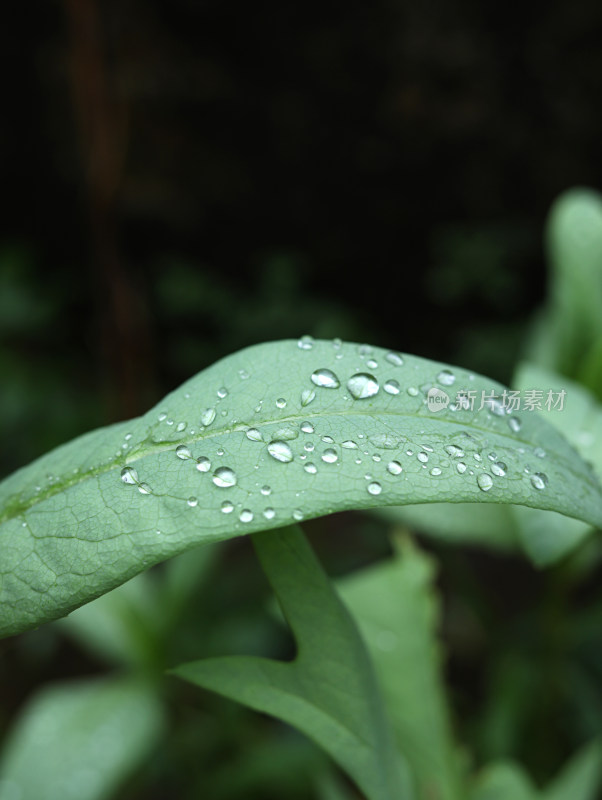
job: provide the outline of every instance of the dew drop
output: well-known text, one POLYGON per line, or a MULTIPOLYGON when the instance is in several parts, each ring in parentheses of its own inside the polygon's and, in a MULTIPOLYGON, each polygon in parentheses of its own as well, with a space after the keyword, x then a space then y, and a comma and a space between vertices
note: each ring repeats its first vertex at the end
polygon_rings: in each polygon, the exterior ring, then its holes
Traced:
POLYGON ((321 458, 324 462, 329 463, 335 463, 338 459, 338 455, 336 451, 332 448, 327 448, 323 453, 321 458))
POLYGON ((183 422, 178 423, 176 430, 179 432, 181 432, 185 430, 187 426, 187 423, 182 421, 183 422))
POLYGON ((453 445, 448 445, 444 448, 447 454, 453 457, 464 457, 464 452, 461 448, 457 446, 452 444, 453 445))
POLYGON ((377 380, 373 375, 366 373, 357 373, 348 380, 347 387, 351 395, 356 399, 366 399, 375 396, 379 390, 379 385, 377 380))
POLYGON ((497 416, 504 416, 506 412, 504 404, 500 400, 495 398, 487 399, 486 405, 491 413, 497 416))
POLYGON ((254 517, 253 512, 248 509, 243 509, 239 515, 239 520, 244 523, 248 523, 252 521, 254 517))
POLYGON ((231 513, 234 509, 234 506, 230 501, 226 500, 221 505, 221 509, 222 513, 227 514, 231 513))
POLYGON ((399 475, 403 470, 403 469, 399 461, 394 460, 389 462, 387 466, 387 470, 390 474, 395 475, 399 475))
POLYGON ((430 472, 431 475, 433 476, 437 476, 441 475, 442 471, 439 467, 433 467, 430 472))
POLYGON ((217 391, 217 395, 220 399, 224 399, 228 394, 228 392, 226 388, 222 386, 217 391))
POLYGON ((515 416, 511 416, 508 420, 508 424, 510 428, 514 433, 518 433, 520 431, 522 424, 519 418, 515 416))
POLYGON ((206 427, 210 425, 214 421, 216 414, 215 408, 206 408, 201 412, 200 419, 202 425, 206 427))
POLYGON ((382 487, 380 483, 374 481, 369 484, 367 488, 369 493, 374 496, 379 495, 382 491, 382 487))
POLYGON ((195 497, 189 497, 187 501, 187 505, 190 507, 196 507, 198 504, 198 499, 195 497))
POLYGON ((304 465, 304 469, 307 473, 312 474, 316 474, 317 472, 317 468, 314 463, 309 462, 308 463, 304 465))
POLYGON ((276 401, 276 406, 281 409, 286 407, 287 402, 286 399, 282 398, 278 398, 276 401))
POLYGON ((263 512, 263 516, 268 520, 272 520, 275 516, 275 510, 270 507, 266 507, 263 512))
POLYGON ((543 448, 539 447, 534 448, 534 455, 540 458, 545 458, 546 456, 546 452, 543 448))
POLYGON ((186 445, 181 445, 176 448, 176 454, 179 459, 186 460, 192 457, 191 453, 189 449, 186 445))
POLYGON ((371 346, 366 344, 361 344, 363 345, 358 346, 358 354, 363 358, 372 354, 372 348, 371 346))
POLYGON ((315 398, 315 391, 307 389, 302 392, 301 397, 301 407, 305 407, 311 403, 315 398))
POLYGON ((401 391, 399 383, 395 380, 390 379, 386 381, 383 388, 389 394, 394 395, 398 395, 401 391))
POLYGON ((293 454, 291 448, 285 441, 279 440, 271 441, 267 448, 270 455, 276 460, 283 463, 287 463, 293 461, 293 454))
POLYGON ((501 477, 506 476, 507 466, 504 462, 498 461, 493 463, 491 467, 491 471, 492 471, 494 475, 501 477))
POLYGON ((425 452, 421 452, 417 454, 417 459, 422 463, 427 463, 429 458, 428 454, 425 452))
POLYGON ((243 380, 247 380, 250 376, 249 372, 243 368, 238 370, 238 374, 240 379, 243 380))
POLYGON ((272 490, 270 486, 266 485, 264 485, 260 490, 262 495, 264 496, 268 496, 271 494, 272 490))
POLYGON ((161 422, 165 421, 167 418, 167 413, 163 412, 158 415, 158 421, 161 422))
POLYGON ((378 367, 378 363, 377 361, 373 359, 369 359, 366 363, 367 366, 371 369, 377 369, 378 367))
POLYGON ((300 349, 305 350, 312 350, 314 343, 314 338, 308 335, 304 335, 298 340, 297 344, 300 349))
POLYGON ((300 509, 295 509, 292 514, 293 518, 297 521, 301 521, 304 517, 304 512, 300 509))
POLYGON ((467 468, 465 463, 463 462, 459 462, 456 464, 456 468, 459 474, 463 474, 465 473, 467 468))
POLYGON ((237 477, 234 471, 230 468, 225 466, 217 468, 212 476, 212 480, 215 485, 220 488, 228 488, 237 484, 237 477))
POLYGON ((150 486, 146 483, 139 483, 138 488, 139 492, 144 495, 148 495, 152 493, 152 490, 150 486))
POLYGON ((340 388, 340 381, 334 372, 326 368, 321 368, 312 373, 311 378, 312 382, 317 386, 332 389, 340 388))
POLYGON ((402 366, 404 362, 402 357, 399 353, 391 351, 385 357, 388 362, 396 366, 402 366))
POLYGON ((197 459, 196 468, 199 471, 204 473, 209 471, 211 467, 211 463, 210 459, 204 456, 202 456, 197 459))
POLYGON ((138 475, 136 470, 130 467, 126 467, 121 470, 121 480, 126 484, 134 485, 138 483, 138 475))
POLYGON ((446 386, 450 386, 455 383, 456 377, 450 370, 446 369, 441 370, 437 376, 437 381, 442 385, 446 386))
POLYGON ((345 440, 347 441, 342 442, 341 447, 345 448, 346 449, 357 449, 357 445, 354 441, 350 440, 345 440))
POLYGON ((548 484, 548 480, 547 476, 543 473, 534 473, 531 477, 531 483, 535 489, 541 490, 545 488, 548 484))
POLYGON ((310 442, 308 442, 304 444, 304 450, 308 452, 313 452, 315 448, 314 444, 310 442))
POLYGON ((315 430, 312 424, 306 421, 301 424, 301 431, 304 433, 310 434, 314 433, 315 430))
POLYGON ((479 474, 477 478, 477 483, 479 487, 482 491, 489 491, 493 485, 493 481, 492 476, 485 472, 479 474))
POLYGON ((249 440, 254 441, 261 442, 263 439, 261 432, 255 428, 249 428, 246 432, 246 436, 249 440))
POLYGON ((412 386, 407 388, 407 394, 413 397, 415 397, 419 394, 419 390, 415 387, 412 386))
POLYGON ((328 435, 324 435, 322 438, 322 442, 327 443, 334 443, 334 438, 328 435))

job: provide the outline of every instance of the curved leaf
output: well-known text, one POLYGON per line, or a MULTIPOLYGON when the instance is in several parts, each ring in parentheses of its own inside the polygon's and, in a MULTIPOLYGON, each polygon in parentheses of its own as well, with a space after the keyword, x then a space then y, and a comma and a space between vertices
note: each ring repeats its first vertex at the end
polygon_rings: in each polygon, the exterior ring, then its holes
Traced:
POLYGON ((460 369, 372 347, 305 339, 258 345, 228 357, 190 380, 142 417, 89 433, 35 461, 0 484, 0 534, 2 538, 0 609, 0 634, 7 635, 58 617, 127 580, 149 566, 203 542, 219 540, 341 510, 437 501, 514 503, 558 511, 598 526, 602 524, 602 490, 592 470, 557 431, 533 413, 519 419, 506 415, 500 403, 486 398, 504 391, 499 384, 460 369), (479 410, 466 409, 453 402, 456 390, 475 391, 479 410), (427 399, 430 389, 441 410, 431 412, 427 399))

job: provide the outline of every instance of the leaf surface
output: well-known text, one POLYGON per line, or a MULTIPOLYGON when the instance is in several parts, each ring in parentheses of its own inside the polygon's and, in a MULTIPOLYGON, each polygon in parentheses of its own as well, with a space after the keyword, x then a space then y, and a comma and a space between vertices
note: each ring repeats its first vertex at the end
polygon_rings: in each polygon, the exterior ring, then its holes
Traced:
POLYGON ((348 509, 433 502, 472 502, 514 503, 561 512, 598 526, 602 524, 602 489, 591 468, 556 430, 536 415, 508 416, 493 395, 501 396, 504 388, 492 381, 445 365, 372 347, 305 339, 258 345, 228 357, 191 379, 143 417, 89 433, 55 450, 0 483, 0 532, 2 543, 0 603, 0 634, 7 635, 58 617, 118 585, 149 566, 197 545, 348 509), (454 402, 456 390, 475 392, 474 411, 454 402), (427 401, 429 394, 440 403, 436 412, 427 401), (536 448, 545 448, 546 459, 536 457, 536 448))

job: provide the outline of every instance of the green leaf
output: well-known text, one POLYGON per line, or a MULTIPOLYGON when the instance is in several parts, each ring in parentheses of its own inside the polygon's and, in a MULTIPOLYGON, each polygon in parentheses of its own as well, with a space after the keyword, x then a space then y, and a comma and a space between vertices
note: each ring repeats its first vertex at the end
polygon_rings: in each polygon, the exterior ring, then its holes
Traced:
POLYGON ((528 776, 520 765, 508 761, 493 764, 484 769, 480 775, 470 796, 470 800, 539 800, 540 794, 528 776))
POLYGON ((0 599, 0 634, 14 633, 58 617, 131 578, 149 566, 203 542, 215 541, 341 510, 437 501, 515 503, 558 511, 596 525, 602 524, 602 490, 591 469, 554 428, 532 414, 519 419, 505 415, 500 403, 486 401, 478 411, 481 392, 502 394, 502 386, 461 369, 365 346, 303 339, 261 345, 236 353, 196 376, 142 417, 93 432, 55 450, 0 483, 0 534, 3 542, 0 599), (477 399, 474 411, 451 404, 434 412, 426 401, 430 388, 435 399, 445 400, 446 392, 475 391, 477 399), (543 462, 533 454, 539 446, 549 454, 543 462), (535 470, 544 476, 533 483, 535 470))
POLYGON ((298 651, 294 661, 287 663, 254 657, 229 657, 208 659, 181 665, 171 672, 197 685, 224 695, 259 711, 273 715, 296 727, 319 744, 354 779, 370 800, 388 800, 408 797, 401 771, 401 764, 383 708, 371 662, 354 622, 341 602, 300 531, 292 528, 281 531, 256 534, 254 540, 258 556, 297 641, 298 651))
POLYGON ((0 800, 40 800, 99 800, 110 798, 123 781, 141 764, 156 743, 162 727, 161 708, 154 687, 132 680, 108 679, 100 681, 73 682, 47 688, 33 697, 10 733, 0 764, 0 800))
POLYGON ((595 800, 600 797, 600 790, 602 786, 602 743, 597 739, 582 748, 576 755, 575 754, 561 770, 559 775, 548 785, 543 793, 543 800, 595 800))
POLYGON ((407 758, 418 788, 417 796, 423 798, 436 797, 440 800, 450 800, 461 797, 459 764, 452 735, 442 677, 441 655, 436 637, 436 629, 439 624, 439 610, 434 591, 434 566, 431 560, 419 552, 408 538, 400 541, 400 552, 391 560, 366 569, 340 582, 338 586, 341 596, 352 612, 371 654, 400 750, 407 758))

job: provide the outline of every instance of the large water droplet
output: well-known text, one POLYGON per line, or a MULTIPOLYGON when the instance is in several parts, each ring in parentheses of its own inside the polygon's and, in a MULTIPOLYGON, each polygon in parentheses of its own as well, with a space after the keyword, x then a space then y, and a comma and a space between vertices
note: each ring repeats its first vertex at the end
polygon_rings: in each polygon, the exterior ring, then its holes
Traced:
POLYGON ((382 492, 382 488, 381 484, 376 481, 372 481, 368 486, 367 489, 370 494, 374 496, 378 495, 382 492))
POLYGON ((548 477, 543 473, 536 473, 531 476, 531 482, 534 488, 540 490, 545 489, 548 483, 548 477))
POLYGON ((202 425, 206 427, 210 425, 214 420, 216 416, 216 412, 214 408, 206 408, 201 412, 200 419, 202 425))
POLYGON ((393 475, 397 475, 401 473, 403 469, 399 461, 394 460, 388 463, 387 468, 388 472, 393 475))
POLYGON ((399 383, 395 380, 387 380, 384 385, 384 390, 389 394, 394 395, 398 395, 401 391, 399 383))
POLYGON ((291 448, 285 441, 279 440, 274 440, 268 446, 268 453, 276 460, 280 462, 287 463, 293 461, 293 454, 291 448))
POLYGON ((211 467, 211 463, 210 459, 204 456, 202 456, 197 459, 196 468, 199 471, 204 473, 209 471, 211 467))
POLYGON ((126 467, 121 470, 121 479, 124 483, 134 485, 138 483, 138 475, 136 470, 130 467, 126 467))
POLYGON ((254 517, 253 512, 248 509, 243 509, 239 515, 239 520, 244 523, 248 523, 252 521, 254 517))
POLYGON ((326 368, 321 368, 312 373, 311 378, 312 382, 317 386, 330 389, 335 389, 340 387, 340 381, 334 372, 326 368))
POLYGON ((230 467, 220 467, 213 473, 212 480, 217 487, 224 488, 228 488, 237 484, 237 477, 234 471, 230 467))
POLYGON ((385 357, 388 362, 396 366, 403 366, 403 359, 400 353, 390 351, 385 357))
POLYGON ((485 472, 486 473, 480 473, 477 478, 477 483, 479 487, 482 491, 489 491, 493 485, 493 481, 492 476, 485 472))
POLYGON ((366 373, 357 373, 348 380, 347 387, 351 395, 356 399, 366 399, 375 396, 379 390, 379 385, 377 380, 373 375, 366 373))
POLYGON ((456 377, 451 371, 447 369, 441 370, 437 376, 437 381, 441 384, 445 386, 450 386, 455 383, 456 377))
POLYGON ((315 430, 312 424, 306 421, 301 424, 301 431, 305 433, 310 434, 314 433, 315 430))
POLYGON ((304 407, 310 404, 314 400, 316 395, 314 390, 307 389, 302 392, 301 397, 301 406, 304 407))
POLYGON ((312 463, 310 462, 304 465, 304 469, 307 473, 312 474, 316 474, 317 472, 317 467, 312 463))
POLYGON ((298 341, 298 347, 303 350, 312 350, 314 343, 314 338, 308 335, 303 335, 298 341))
POLYGON ((221 505, 221 509, 222 513, 227 514, 231 513, 234 509, 234 505, 230 501, 226 500, 221 505))
POLYGON ((491 465, 491 470, 494 475, 502 477, 506 475, 507 466, 504 462, 498 461, 491 465))
POLYGON ((192 455, 189 449, 186 445, 181 445, 176 448, 176 454, 179 459, 185 460, 190 459, 192 455))
POLYGON ((335 463, 338 459, 338 455, 336 451, 332 448, 327 448, 323 453, 321 458, 324 462, 329 463, 335 463))
POLYGON ((261 442, 263 439, 261 432, 255 428, 249 428, 246 432, 246 436, 249 440, 254 441, 261 442))

